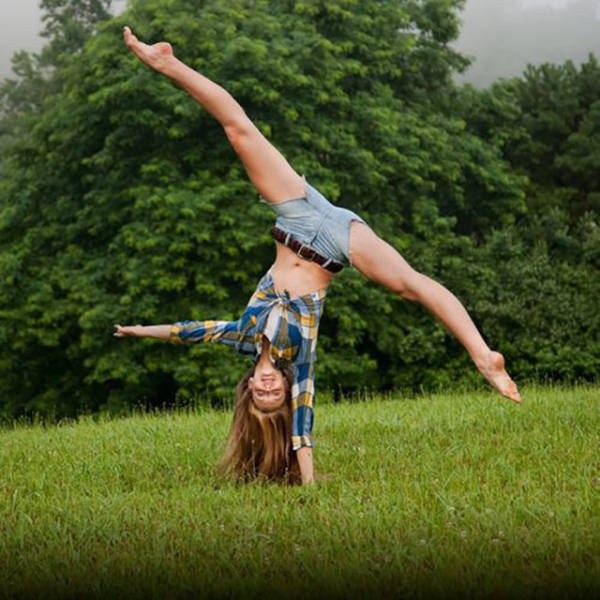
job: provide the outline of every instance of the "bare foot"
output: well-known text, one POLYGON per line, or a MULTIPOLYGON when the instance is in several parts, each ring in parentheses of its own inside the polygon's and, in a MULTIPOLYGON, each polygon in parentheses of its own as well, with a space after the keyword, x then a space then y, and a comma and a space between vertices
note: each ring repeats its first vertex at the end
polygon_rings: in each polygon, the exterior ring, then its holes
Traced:
POLYGON ((174 57, 171 45, 167 42, 160 42, 153 45, 148 45, 139 41, 137 37, 132 33, 130 28, 126 26, 123 31, 124 41, 133 53, 144 63, 158 71, 162 71, 174 57))
POLYGON ((477 365, 478 369, 491 385, 497 389, 500 394, 518 403, 522 402, 516 385, 505 370, 505 364, 504 357, 499 353, 491 350, 485 361, 477 365))

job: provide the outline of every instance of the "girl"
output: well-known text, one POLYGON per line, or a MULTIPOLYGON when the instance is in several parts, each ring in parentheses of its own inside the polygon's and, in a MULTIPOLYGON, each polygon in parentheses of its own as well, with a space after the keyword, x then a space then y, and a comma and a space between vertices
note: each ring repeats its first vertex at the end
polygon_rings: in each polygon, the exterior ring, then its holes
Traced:
POLYGON ((142 62, 173 80, 220 122, 230 143, 239 157, 262 200, 270 205, 278 216, 272 232, 276 242, 276 260, 261 280, 241 318, 236 322, 217 321, 189 322, 145 327, 116 325, 115 337, 151 337, 178 342, 220 342, 255 355, 255 365, 237 385, 234 417, 223 467, 246 479, 258 477, 307 483, 313 481, 311 430, 313 422, 314 368, 317 333, 327 287, 336 273, 346 264, 352 265, 367 277, 406 299, 419 302, 432 312, 464 346, 482 375, 503 395, 520 404, 521 399, 516 386, 505 370, 503 356, 489 348, 459 300, 443 286, 411 268, 395 249, 377 236, 357 214, 330 203, 288 164, 284 157, 265 138, 229 93, 176 58, 169 43, 161 42, 150 46, 140 42, 126 26, 123 36, 128 47, 142 62))

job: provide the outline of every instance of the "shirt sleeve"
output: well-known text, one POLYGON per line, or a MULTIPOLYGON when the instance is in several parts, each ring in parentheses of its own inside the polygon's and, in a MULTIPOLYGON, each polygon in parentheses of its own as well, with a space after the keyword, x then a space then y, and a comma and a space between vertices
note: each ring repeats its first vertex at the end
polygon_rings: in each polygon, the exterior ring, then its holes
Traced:
POLYGON ((224 321, 208 320, 206 321, 182 321, 174 323, 171 327, 169 341, 175 343, 202 343, 217 342, 231 345, 235 345, 239 337, 239 321, 224 321))
POLYGON ((293 450, 298 450, 304 446, 313 447, 312 432, 314 418, 313 411, 314 387, 314 361, 294 366, 294 381, 292 387, 292 442, 293 450))

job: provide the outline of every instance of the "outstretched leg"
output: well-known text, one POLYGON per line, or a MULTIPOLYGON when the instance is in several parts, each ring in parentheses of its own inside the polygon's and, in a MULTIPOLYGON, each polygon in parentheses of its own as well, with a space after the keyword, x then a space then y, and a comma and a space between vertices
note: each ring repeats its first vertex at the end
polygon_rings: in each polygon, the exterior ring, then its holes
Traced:
POLYGON ((368 226, 358 222, 351 223, 350 248, 352 263, 361 273, 370 279, 385 286, 395 293, 409 300, 420 302, 461 342, 482 374, 502 395, 520 403, 521 399, 516 385, 505 370, 503 356, 489 348, 464 307, 456 297, 442 285, 413 269, 395 249, 376 235, 368 226))
POLYGON ((251 181, 259 193, 270 202, 276 203, 289 199, 303 196, 305 192, 304 182, 281 154, 261 133, 234 98, 223 88, 181 62, 174 55, 170 44, 165 42, 149 45, 140 42, 127 26, 124 30, 124 39, 129 48, 142 62, 169 77, 191 95, 201 106, 221 123, 230 142, 243 164, 251 181))

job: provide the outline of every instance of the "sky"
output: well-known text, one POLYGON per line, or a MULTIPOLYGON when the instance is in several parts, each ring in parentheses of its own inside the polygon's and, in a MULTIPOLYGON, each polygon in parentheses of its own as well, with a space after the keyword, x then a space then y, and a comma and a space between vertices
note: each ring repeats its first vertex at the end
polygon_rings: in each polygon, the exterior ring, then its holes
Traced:
POLYGON ((589 53, 593 53, 600 58, 600 0, 467 0, 465 9, 462 15, 463 25, 459 39, 453 45, 463 54, 476 59, 466 74, 458 78, 459 82, 468 81, 480 87, 484 87, 501 77, 520 76, 528 64, 538 65, 547 62, 562 64, 569 59, 578 65, 587 60, 589 53))
MULTIPOLYGON (((520 75, 528 63, 539 64, 546 62, 564 63, 568 58, 580 65, 591 51, 600 57, 600 0, 467 0, 462 16, 463 24, 460 37, 452 46, 476 60, 466 74, 460 77, 458 81, 468 81, 480 87, 487 86, 499 77, 510 77, 520 75)), ((44 41, 37 35, 42 28, 37 0, 0 0, 0 79, 11 76, 10 57, 17 50, 39 51, 44 41)), ((113 5, 117 12, 124 8, 126 0, 116 0, 113 5)))

